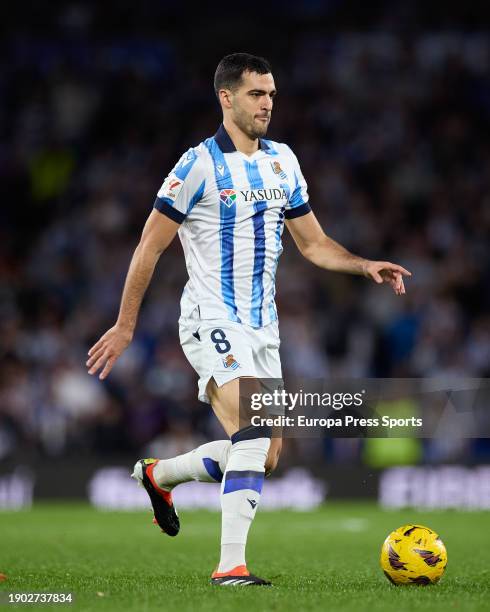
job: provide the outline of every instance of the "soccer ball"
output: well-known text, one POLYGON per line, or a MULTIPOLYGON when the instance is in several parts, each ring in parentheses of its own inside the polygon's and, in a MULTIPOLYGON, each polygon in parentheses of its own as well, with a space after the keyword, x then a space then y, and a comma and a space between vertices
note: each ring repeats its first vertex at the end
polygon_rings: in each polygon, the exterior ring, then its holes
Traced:
POLYGON ((419 525, 408 524, 401 527, 389 534, 382 546, 380 562, 383 572, 390 582, 396 585, 406 584, 427 585, 438 582, 445 570, 447 563, 447 551, 442 541, 436 533, 429 528, 419 525))

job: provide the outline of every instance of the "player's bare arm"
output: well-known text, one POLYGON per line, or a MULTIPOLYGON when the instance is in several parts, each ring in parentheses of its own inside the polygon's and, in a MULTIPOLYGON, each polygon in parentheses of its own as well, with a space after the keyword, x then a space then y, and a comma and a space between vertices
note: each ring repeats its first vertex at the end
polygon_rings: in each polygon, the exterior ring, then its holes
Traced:
POLYGON ((386 282, 393 288, 396 295, 405 294, 403 276, 411 276, 411 273, 400 265, 385 261, 371 261, 353 254, 325 234, 313 211, 303 216, 286 221, 286 225, 302 255, 314 264, 326 270, 366 276, 379 284, 386 282))
POLYGON ((140 241, 134 252, 129 268, 124 287, 118 318, 115 325, 106 332, 92 347, 88 352, 89 358, 86 363, 89 374, 93 375, 102 368, 99 378, 104 380, 110 372, 115 362, 131 342, 142 300, 152 277, 156 264, 161 254, 170 245, 180 225, 154 209, 149 216, 143 230, 140 241))

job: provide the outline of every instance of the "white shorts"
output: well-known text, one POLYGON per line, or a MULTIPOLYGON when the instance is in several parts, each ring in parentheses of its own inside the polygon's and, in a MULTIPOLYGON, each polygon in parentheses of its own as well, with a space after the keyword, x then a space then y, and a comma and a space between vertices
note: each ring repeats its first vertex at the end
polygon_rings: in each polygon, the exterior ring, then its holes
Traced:
POLYGON ((189 318, 180 317, 179 322, 179 333, 181 345, 188 360, 199 376, 198 387, 198 400, 211 403, 205 391, 209 380, 213 377, 218 387, 236 378, 247 377, 274 379, 282 379, 282 373, 279 352, 280 341, 277 321, 258 329, 224 319, 200 319, 197 307, 189 318))

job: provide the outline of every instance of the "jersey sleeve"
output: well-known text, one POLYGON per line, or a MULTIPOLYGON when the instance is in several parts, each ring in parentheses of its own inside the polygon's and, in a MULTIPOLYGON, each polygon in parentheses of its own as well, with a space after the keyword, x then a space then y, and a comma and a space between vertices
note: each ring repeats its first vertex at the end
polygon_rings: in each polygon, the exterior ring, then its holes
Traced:
POLYGON ((202 162, 196 149, 191 148, 184 154, 165 180, 157 194, 154 206, 158 211, 180 224, 182 223, 191 212, 194 207, 204 195, 205 185, 205 178, 202 166, 202 162))
POLYGON ((307 185, 300 168, 299 161, 290 148, 289 151, 293 161, 293 168, 294 172, 293 181, 293 186, 285 211, 285 219, 291 219, 296 218, 304 215, 310 212, 311 208, 308 202, 309 198, 307 191, 307 185))

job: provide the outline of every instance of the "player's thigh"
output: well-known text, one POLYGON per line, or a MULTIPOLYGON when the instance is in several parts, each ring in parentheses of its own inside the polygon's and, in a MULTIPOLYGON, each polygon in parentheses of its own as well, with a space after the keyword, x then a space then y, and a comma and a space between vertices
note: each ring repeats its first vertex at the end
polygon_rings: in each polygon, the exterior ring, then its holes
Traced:
POLYGON ((219 386, 213 378, 209 380, 206 390, 214 412, 229 437, 230 437, 240 429, 250 424, 250 411, 246 409, 248 407, 240 406, 240 380, 247 379, 247 390, 254 381, 254 377, 240 377, 234 379, 219 386))
POLYGON ((231 437, 239 428, 239 379, 232 380, 218 387, 214 379, 215 378, 211 378, 208 383, 206 388, 206 392, 210 400, 211 405, 216 416, 228 436, 231 437))

